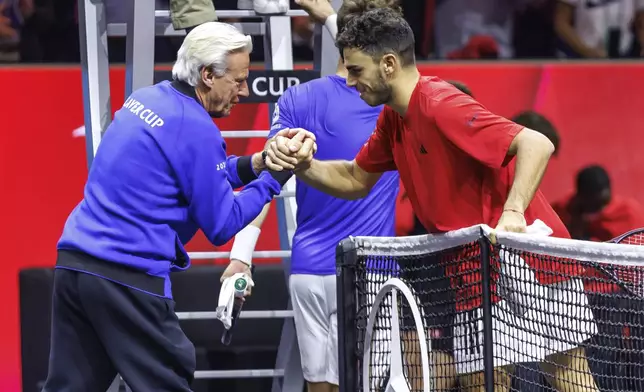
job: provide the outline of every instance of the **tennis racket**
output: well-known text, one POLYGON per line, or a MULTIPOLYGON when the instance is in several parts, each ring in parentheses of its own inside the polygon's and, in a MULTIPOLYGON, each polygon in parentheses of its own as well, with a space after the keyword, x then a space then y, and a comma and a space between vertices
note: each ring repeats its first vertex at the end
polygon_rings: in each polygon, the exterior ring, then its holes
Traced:
MULTIPOLYGON (((603 264, 597 263, 595 267, 606 275, 628 293, 637 297, 644 298, 644 265, 640 266, 632 266, 603 264)), ((610 241, 617 244, 637 245, 641 246, 644 245, 644 228, 639 228, 626 233, 610 241)))
MULTIPOLYGON (((233 331, 235 327, 238 318, 241 312, 243 305, 245 301, 236 298, 234 302, 231 317, 231 325, 229 329, 225 329, 222 335, 221 339, 221 343, 226 346, 230 345, 233 335, 233 331)), ((251 276, 254 275, 255 265, 250 266, 251 276)))

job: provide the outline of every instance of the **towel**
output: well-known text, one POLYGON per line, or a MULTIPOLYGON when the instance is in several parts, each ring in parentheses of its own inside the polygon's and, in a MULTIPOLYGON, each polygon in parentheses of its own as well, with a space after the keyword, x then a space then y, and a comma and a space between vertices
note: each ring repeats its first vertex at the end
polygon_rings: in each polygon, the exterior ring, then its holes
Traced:
MULTIPOLYGON (((500 270, 497 288, 499 294, 507 303, 512 312, 516 315, 524 315, 533 305, 537 300, 545 298, 545 287, 539 284, 534 271, 519 254, 512 253, 502 246, 499 252, 500 266, 500 270)), ((543 221, 536 219, 533 224, 527 227, 526 234, 534 236, 549 236, 554 232, 543 221)))
POLYGON ((215 317, 222 322, 226 330, 230 329, 232 325, 232 320, 233 310, 235 306, 235 298, 243 298, 246 291, 237 291, 235 288, 235 281, 240 278, 245 278, 248 283, 248 287, 253 287, 254 283, 250 276, 244 273, 237 273, 227 278, 223 282, 220 290, 218 304, 215 317))

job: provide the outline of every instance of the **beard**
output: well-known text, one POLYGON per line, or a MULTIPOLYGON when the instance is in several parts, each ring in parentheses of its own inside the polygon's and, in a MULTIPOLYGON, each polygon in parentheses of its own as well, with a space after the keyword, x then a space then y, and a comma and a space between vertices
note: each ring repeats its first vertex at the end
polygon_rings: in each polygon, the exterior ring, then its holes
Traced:
POLYGON ((384 78, 380 75, 378 75, 378 79, 376 82, 369 90, 366 94, 363 94, 363 100, 369 105, 373 107, 385 104, 391 101, 392 93, 392 89, 386 82, 384 78))

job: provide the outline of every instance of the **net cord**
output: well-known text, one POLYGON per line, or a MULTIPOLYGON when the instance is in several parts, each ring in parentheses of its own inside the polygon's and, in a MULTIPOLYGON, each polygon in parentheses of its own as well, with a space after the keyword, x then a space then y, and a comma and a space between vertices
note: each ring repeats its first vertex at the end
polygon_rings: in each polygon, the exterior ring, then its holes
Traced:
POLYGON ((414 256, 450 249, 472 243, 482 238, 486 238, 490 242, 490 234, 495 232, 497 244, 513 249, 542 255, 597 263, 630 266, 644 266, 644 247, 636 245, 594 242, 507 232, 496 232, 490 227, 486 225, 477 225, 440 234, 435 234, 401 237, 366 237, 358 236, 349 238, 354 242, 358 256, 367 256, 376 254, 383 256, 414 256))
POLYGON ((378 312, 388 293, 392 292, 392 302, 391 306, 392 322, 391 341, 390 345, 391 349, 391 353, 390 384, 395 392, 410 392, 405 381, 405 390, 401 390, 393 384, 398 379, 404 379, 400 339, 399 318, 397 306, 396 290, 400 291, 407 301, 414 319, 418 336, 419 342, 428 342, 428 344, 420 344, 421 362, 423 374, 423 392, 430 392, 429 363, 428 347, 431 343, 427 340, 419 308, 411 291, 404 282, 397 278, 390 278, 383 285, 376 296, 370 311, 365 333, 365 346, 362 365, 363 365, 363 391, 370 391, 370 375, 371 341, 378 312))

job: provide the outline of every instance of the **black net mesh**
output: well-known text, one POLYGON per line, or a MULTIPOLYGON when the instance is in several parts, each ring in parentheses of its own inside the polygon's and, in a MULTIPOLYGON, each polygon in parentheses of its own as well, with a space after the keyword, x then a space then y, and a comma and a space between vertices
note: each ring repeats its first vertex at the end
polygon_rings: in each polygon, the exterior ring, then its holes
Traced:
MULTIPOLYGON (((423 391, 423 374, 427 371, 432 391, 516 391, 527 392, 558 391, 565 392, 644 391, 644 302, 638 292, 642 267, 622 265, 618 262, 605 264, 583 260, 550 256, 546 252, 534 253, 477 240, 436 252, 417 252, 413 255, 392 256, 390 251, 360 256, 353 255, 352 269, 355 310, 351 332, 353 347, 349 347, 356 377, 349 390, 384 392, 397 374, 391 354, 401 353, 404 381, 411 392, 423 391), (417 325, 408 300, 397 291, 395 304, 391 293, 384 295, 378 308, 370 337, 367 342, 368 319, 377 295, 389 278, 399 278, 410 291, 417 307, 421 325, 417 325), (392 342, 392 317, 394 312, 399 315, 400 347, 396 348, 392 342), (425 332, 428 353, 428 368, 422 367, 419 329, 425 332), (494 387, 485 384, 485 369, 494 376, 494 387), (368 346, 367 373, 363 372, 363 356, 368 346), (491 338, 490 354, 486 356, 486 336, 491 338), (481 260, 487 260, 489 267, 483 270, 481 260)), ((636 234, 621 242, 640 245, 644 236, 636 234)))

